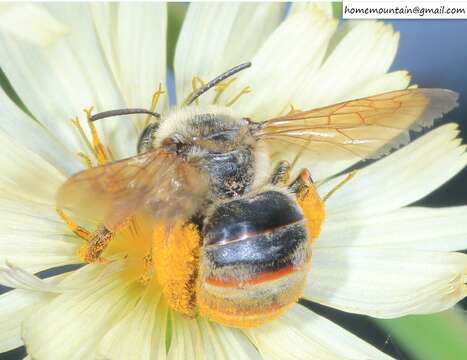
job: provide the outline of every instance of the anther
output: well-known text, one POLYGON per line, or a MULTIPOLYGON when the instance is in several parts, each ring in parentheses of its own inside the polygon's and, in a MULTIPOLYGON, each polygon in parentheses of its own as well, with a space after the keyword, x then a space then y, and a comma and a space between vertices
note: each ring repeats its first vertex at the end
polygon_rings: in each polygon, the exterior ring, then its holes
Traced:
POLYGON ((227 107, 231 106, 241 98, 242 96, 251 92, 251 87, 249 86, 247 86, 241 90, 239 94, 238 94, 232 99, 228 102, 226 104, 227 107))

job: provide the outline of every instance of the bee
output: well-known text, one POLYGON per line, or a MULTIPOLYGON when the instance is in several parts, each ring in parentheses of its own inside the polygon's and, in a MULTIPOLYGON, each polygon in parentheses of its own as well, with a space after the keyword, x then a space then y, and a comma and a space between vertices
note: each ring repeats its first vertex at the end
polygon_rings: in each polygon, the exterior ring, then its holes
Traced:
POLYGON ((171 308, 191 318, 198 314, 211 320, 228 326, 244 328, 257 326, 276 318, 298 301, 302 295, 311 264, 313 240, 318 236, 324 217, 324 202, 318 194, 308 169, 304 169, 294 178, 290 179, 292 163, 286 160, 278 162, 268 175, 263 175, 271 153, 280 154, 284 147, 300 156, 322 161, 374 158, 408 141, 408 132, 432 125, 435 120, 456 106, 457 94, 449 90, 411 88, 344 102, 330 106, 297 112, 258 122, 236 114, 229 108, 217 106, 197 106, 193 104, 198 97, 221 81, 250 66, 247 62, 230 69, 191 94, 183 106, 163 116, 144 109, 125 109, 108 111, 92 116, 91 121, 117 115, 147 113, 156 119, 144 129, 139 139, 136 156, 91 168, 71 176, 58 191, 57 208, 73 231, 89 241, 84 257, 87 262, 102 262, 102 254, 117 232, 133 219, 143 219, 151 229, 155 275, 165 298, 171 308), (64 216, 63 209, 86 215, 100 223, 96 231, 90 233, 64 216))

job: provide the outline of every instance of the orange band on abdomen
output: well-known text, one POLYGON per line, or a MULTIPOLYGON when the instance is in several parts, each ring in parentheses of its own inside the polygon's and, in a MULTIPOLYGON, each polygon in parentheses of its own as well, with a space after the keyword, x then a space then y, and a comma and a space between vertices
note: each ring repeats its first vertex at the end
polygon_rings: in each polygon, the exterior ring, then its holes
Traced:
POLYGON ((214 277, 207 277, 206 282, 210 285, 226 288, 236 288, 244 284, 253 285, 259 284, 275 280, 284 276, 297 270, 297 269, 294 265, 290 265, 275 271, 259 273, 259 274, 247 280, 239 280, 234 278, 226 279, 222 279, 214 277))

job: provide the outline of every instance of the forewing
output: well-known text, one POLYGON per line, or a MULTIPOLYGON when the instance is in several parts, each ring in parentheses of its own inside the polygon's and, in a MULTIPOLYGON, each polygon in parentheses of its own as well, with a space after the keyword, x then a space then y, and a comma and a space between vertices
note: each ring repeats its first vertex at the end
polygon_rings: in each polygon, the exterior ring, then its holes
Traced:
POLYGON ((268 143, 275 151, 283 146, 296 148, 297 153, 302 152, 306 156, 314 156, 322 160, 344 160, 356 157, 360 159, 379 157, 393 148, 409 143, 409 130, 418 131, 424 127, 432 126, 434 120, 453 109, 457 104, 458 94, 449 90, 441 89, 420 89, 416 88, 397 91, 345 102, 322 108, 294 113, 269 120, 263 123, 263 128, 257 135, 259 139, 268 143))
POLYGON ((203 201, 206 190, 206 182, 203 176, 192 166, 175 154, 169 153, 159 150, 154 150, 140 155, 83 171, 69 178, 59 189, 57 197, 57 207, 73 211, 74 214, 104 225, 112 231, 116 230, 120 225, 134 216, 142 214, 161 221, 170 222, 175 219, 187 219, 193 214, 203 201))

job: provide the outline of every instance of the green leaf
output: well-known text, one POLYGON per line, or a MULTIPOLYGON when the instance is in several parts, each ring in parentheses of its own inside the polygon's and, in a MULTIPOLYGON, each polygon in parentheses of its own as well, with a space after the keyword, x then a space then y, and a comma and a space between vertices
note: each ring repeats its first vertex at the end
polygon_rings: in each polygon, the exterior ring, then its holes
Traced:
POLYGON ((32 114, 27 108, 18 95, 9 81, 2 69, 0 67, 0 87, 4 90, 7 95, 18 107, 32 118, 37 121, 32 114))
POLYGON ((168 3, 168 20, 167 43, 167 65, 169 69, 173 69, 173 63, 176 45, 176 44, 181 28, 187 9, 186 3, 168 3))
POLYGON ((462 309, 454 309, 440 313, 431 315, 406 316, 398 319, 384 320, 378 320, 376 321, 388 334, 399 345, 409 354, 416 359, 425 360, 454 360, 467 359, 467 319, 462 309))
POLYGON ((338 19, 341 19, 342 17, 342 2, 333 2, 332 4, 333 12, 333 16, 338 19))

